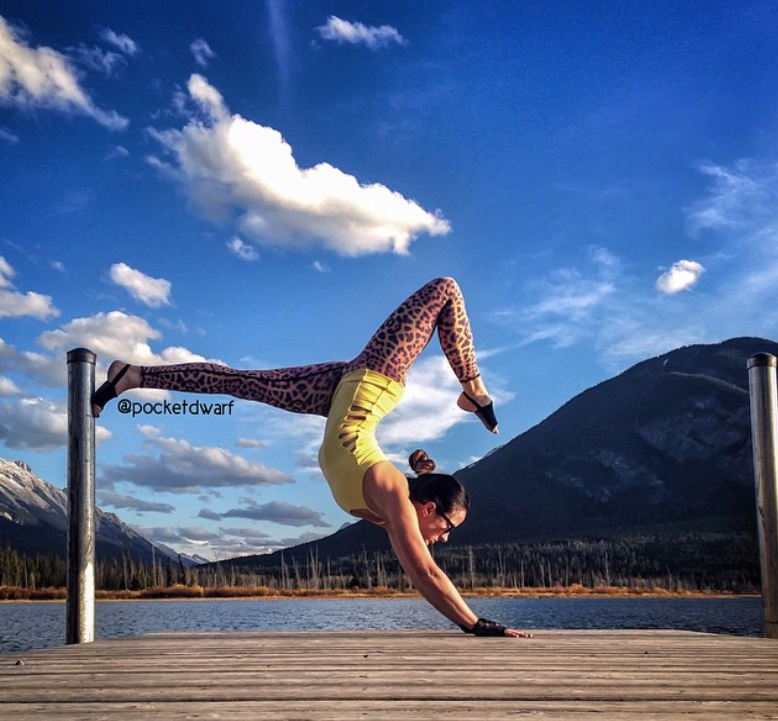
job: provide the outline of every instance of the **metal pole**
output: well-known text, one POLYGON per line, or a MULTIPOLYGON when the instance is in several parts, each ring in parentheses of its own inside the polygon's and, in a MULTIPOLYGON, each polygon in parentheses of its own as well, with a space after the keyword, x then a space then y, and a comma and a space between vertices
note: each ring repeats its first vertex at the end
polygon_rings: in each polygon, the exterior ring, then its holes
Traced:
POLYGON ((751 409, 752 441, 757 505, 757 518, 761 564, 762 595, 764 610, 765 637, 778 639, 778 413, 778 408, 776 388, 776 357, 765 352, 751 357, 748 362, 751 409))
POLYGON ((66 644, 90 642, 94 640, 94 625, 95 527, 95 424, 90 401, 94 386, 96 355, 87 349, 79 348, 67 352, 68 374, 68 519, 67 609, 66 630, 66 644))

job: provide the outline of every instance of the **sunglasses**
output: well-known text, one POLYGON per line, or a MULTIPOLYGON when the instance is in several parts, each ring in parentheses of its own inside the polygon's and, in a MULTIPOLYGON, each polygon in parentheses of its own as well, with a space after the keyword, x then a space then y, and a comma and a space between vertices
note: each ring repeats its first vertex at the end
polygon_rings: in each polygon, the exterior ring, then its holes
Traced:
POLYGON ((447 525, 446 533, 450 534, 453 530, 457 528, 457 527, 451 520, 440 508, 436 506, 436 513, 442 518, 443 518, 447 525))

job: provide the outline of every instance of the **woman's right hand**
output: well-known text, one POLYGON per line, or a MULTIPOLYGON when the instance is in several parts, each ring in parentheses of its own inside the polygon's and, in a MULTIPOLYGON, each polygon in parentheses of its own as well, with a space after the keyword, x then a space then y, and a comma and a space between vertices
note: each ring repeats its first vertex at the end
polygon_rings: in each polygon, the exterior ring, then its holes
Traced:
POLYGON ((520 631, 502 626, 496 622, 483 618, 479 618, 472 627, 461 626, 463 631, 480 637, 495 637, 506 636, 516 638, 531 638, 533 633, 520 631))

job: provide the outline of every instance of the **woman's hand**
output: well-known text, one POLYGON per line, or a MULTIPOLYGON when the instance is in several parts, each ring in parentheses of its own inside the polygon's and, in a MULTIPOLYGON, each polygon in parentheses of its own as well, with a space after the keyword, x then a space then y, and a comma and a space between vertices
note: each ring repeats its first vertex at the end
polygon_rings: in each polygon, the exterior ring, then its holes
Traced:
POLYGON ((530 632, 519 631, 511 628, 505 628, 504 635, 509 637, 516 638, 532 638, 533 634, 530 632))
POLYGON ((465 633, 469 633, 479 637, 497 637, 506 636, 516 638, 531 638, 533 633, 520 631, 502 626, 496 622, 483 618, 479 618, 472 627, 464 626, 460 626, 465 633))

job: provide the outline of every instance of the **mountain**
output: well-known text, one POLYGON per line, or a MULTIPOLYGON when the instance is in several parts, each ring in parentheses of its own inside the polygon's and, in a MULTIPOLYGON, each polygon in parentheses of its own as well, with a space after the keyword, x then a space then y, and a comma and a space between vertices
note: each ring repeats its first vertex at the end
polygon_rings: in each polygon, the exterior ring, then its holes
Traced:
MULTIPOLYGON (((565 538, 627 537, 643 534, 679 535, 692 532, 755 534, 755 502, 751 442, 747 360, 759 351, 778 355, 778 343, 758 338, 736 338, 719 344, 687 346, 645 361, 573 398, 547 419, 455 474, 467 487, 472 503, 467 522, 451 536, 451 544, 516 543, 565 538)), ((366 522, 358 522, 324 539, 284 551, 285 560, 306 560, 312 552, 324 559, 387 547, 386 533, 366 522)), ((277 566, 279 553, 235 560, 242 565, 277 566)))
POLYGON ((462 533, 462 541, 503 541, 555 536, 618 535, 664 531, 754 531, 756 515, 751 440, 747 359, 760 351, 778 355, 778 344, 762 339, 738 338, 720 344, 688 346, 638 364, 622 374, 580 394, 539 425, 457 474, 475 499, 473 514, 480 520, 462 533))
MULTIPOLYGON (((46 555, 53 552, 66 559, 68 523, 67 513, 68 501, 66 492, 37 477, 25 462, 0 459, 0 549, 7 543, 16 551, 32 555, 46 555)), ((154 546, 124 523, 116 515, 96 509, 96 553, 99 560, 121 559, 123 554, 150 564, 155 559, 170 557, 175 560, 175 552, 166 552, 154 546)))
POLYGON ((176 550, 164 544, 158 542, 153 545, 165 555, 174 560, 180 560, 186 568, 198 565, 211 563, 211 560, 197 554, 185 554, 177 552, 176 550))

